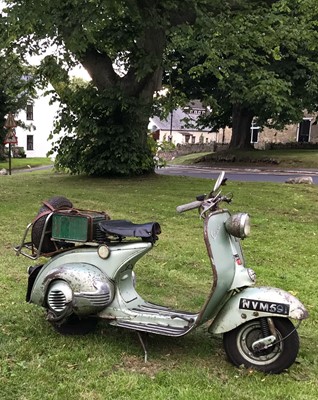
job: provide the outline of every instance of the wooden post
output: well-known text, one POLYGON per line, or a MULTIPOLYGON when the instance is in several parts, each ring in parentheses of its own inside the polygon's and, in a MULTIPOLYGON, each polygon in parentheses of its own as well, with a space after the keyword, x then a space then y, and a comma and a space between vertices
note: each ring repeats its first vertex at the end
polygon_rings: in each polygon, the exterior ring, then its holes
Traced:
POLYGON ((4 144, 9 144, 9 175, 11 175, 11 148, 12 144, 16 144, 18 143, 17 138, 15 134, 15 129, 17 125, 14 119, 13 113, 9 113, 6 121, 4 127, 8 129, 8 131, 4 141, 4 144))
POLYGON ((11 143, 9 143, 9 175, 11 175, 11 143))

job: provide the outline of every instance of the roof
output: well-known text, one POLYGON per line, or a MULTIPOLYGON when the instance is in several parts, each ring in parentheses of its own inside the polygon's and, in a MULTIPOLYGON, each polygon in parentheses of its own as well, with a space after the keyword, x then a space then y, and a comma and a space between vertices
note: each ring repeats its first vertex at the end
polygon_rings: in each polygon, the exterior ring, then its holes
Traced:
MULTIPOLYGON (((156 125, 157 128, 161 130, 168 130, 172 129, 174 131, 203 131, 208 132, 212 129, 206 128, 200 128, 195 127, 196 121, 201 114, 195 114, 191 112, 189 113, 184 112, 182 108, 178 108, 168 115, 166 119, 161 120, 159 117, 155 116, 150 119, 150 128, 152 128, 152 125, 156 125), (171 117, 172 119, 172 128, 171 126, 171 117)), ((205 111, 201 106, 200 111, 205 111)), ((196 110, 200 109, 196 106, 196 110)), ((189 108, 192 108, 191 104, 189 108)))

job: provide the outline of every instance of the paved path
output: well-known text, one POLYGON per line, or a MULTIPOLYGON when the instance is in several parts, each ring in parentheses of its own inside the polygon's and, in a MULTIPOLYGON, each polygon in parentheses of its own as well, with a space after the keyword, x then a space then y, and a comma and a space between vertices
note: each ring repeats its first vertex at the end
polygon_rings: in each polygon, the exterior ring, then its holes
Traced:
POLYGON ((272 182, 285 182, 288 178, 303 176, 311 176, 313 180, 314 184, 318 184, 318 170, 302 169, 295 169, 291 170, 281 169, 248 168, 230 168, 226 167, 218 168, 214 167, 180 166, 172 166, 172 165, 157 170, 156 173, 163 175, 167 175, 188 176, 201 178, 216 179, 222 169, 226 172, 226 177, 231 180, 242 181, 272 182))
MULTIPOLYGON (((30 168, 18 169, 12 169, 11 173, 13 174, 20 173, 24 173, 36 171, 41 170, 45 170, 52 169, 53 167, 53 165, 44 165, 42 166, 34 167, 30 168)), ((7 171, 9 172, 8 168, 7 171)))

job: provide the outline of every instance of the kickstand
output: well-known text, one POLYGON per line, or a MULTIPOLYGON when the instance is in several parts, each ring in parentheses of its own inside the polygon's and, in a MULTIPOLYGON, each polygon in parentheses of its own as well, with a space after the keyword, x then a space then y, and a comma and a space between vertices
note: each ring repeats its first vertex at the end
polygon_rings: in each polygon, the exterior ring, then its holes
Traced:
POLYGON ((144 341, 143 336, 146 340, 147 336, 146 334, 144 335, 141 334, 143 333, 137 332, 138 337, 144 352, 144 362, 147 363, 148 359, 147 344, 145 339, 144 341))

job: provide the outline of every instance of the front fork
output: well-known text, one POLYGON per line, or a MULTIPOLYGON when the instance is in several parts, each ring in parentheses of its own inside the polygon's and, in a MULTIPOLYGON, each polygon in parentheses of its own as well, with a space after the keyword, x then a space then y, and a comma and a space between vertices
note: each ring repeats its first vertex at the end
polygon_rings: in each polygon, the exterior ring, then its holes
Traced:
POLYGON ((264 318, 260 318, 260 321, 262 333, 264 337, 268 336, 271 334, 275 336, 276 336, 276 331, 274 323, 272 319, 273 318, 266 318, 262 317, 264 318))
POLYGON ((261 318, 260 319, 260 323, 262 335, 263 337, 252 344, 252 347, 255 352, 265 350, 275 344, 277 340, 277 335, 274 323, 271 317, 263 317, 261 318))

